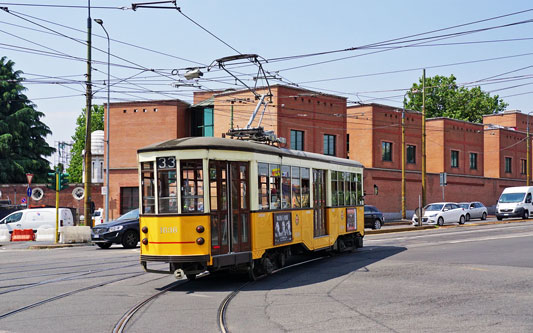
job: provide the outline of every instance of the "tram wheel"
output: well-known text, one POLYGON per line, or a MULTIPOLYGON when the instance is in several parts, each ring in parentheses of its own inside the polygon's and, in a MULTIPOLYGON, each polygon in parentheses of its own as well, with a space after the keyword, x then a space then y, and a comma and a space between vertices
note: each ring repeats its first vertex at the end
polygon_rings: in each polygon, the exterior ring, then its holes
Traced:
POLYGON ((286 261, 287 257, 285 253, 284 252, 280 252, 277 258, 277 263, 279 268, 283 268, 286 264, 286 261))
POLYGON ((265 272, 267 275, 271 275, 274 269, 274 266, 270 258, 266 257, 263 260, 263 268, 265 272))

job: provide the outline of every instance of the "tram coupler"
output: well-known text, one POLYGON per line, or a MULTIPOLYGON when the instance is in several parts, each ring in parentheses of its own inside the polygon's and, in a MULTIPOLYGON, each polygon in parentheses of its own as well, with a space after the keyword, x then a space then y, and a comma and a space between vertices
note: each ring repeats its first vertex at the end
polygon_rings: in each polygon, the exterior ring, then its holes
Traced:
POLYGON ((185 277, 185 273, 184 273, 183 269, 179 268, 180 269, 176 269, 173 273, 174 277, 178 280, 180 280, 184 278, 185 277))

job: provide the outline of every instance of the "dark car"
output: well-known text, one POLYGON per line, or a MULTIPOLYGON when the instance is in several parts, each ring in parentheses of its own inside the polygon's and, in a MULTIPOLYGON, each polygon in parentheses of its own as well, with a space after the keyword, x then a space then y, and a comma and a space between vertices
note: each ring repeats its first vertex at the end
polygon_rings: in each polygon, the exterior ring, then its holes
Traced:
POLYGON ((92 228, 91 238, 93 243, 94 243, 103 249, 108 249, 113 244, 122 244, 123 247, 128 249, 136 247, 139 241, 139 209, 135 209, 117 218, 116 220, 100 224, 92 228))
POLYGON ((382 212, 381 212, 374 206, 369 205, 365 205, 364 208, 364 223, 365 227, 368 227, 374 229, 380 229, 382 226, 384 222, 384 218, 382 212))

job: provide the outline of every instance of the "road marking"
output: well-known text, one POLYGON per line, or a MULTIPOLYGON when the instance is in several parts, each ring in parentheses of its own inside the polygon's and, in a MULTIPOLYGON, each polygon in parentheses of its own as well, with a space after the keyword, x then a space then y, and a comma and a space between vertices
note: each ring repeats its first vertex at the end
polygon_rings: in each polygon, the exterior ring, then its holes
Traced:
POLYGON ((507 235, 488 237, 483 237, 467 239, 459 240, 444 241, 428 242, 413 244, 402 245, 408 248, 412 248, 429 246, 433 246, 449 244, 454 244, 470 242, 484 241, 505 239, 525 237, 533 237, 533 232, 529 233, 511 235, 507 235))

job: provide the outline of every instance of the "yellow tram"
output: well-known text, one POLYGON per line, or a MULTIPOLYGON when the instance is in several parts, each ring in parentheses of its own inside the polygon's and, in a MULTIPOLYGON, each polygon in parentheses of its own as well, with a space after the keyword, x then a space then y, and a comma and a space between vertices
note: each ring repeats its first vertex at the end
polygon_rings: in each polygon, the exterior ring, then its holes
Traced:
POLYGON ((140 196, 141 207, 140 214, 141 264, 147 272, 169 273, 194 279, 198 273, 223 269, 247 270, 252 278, 283 266, 287 257, 296 252, 327 250, 340 251, 362 247, 364 232, 363 193, 362 164, 351 160, 300 151, 295 151, 264 144, 241 140, 207 137, 175 139, 138 149, 140 196), (147 265, 151 262, 169 262, 169 271, 152 269, 147 265))

